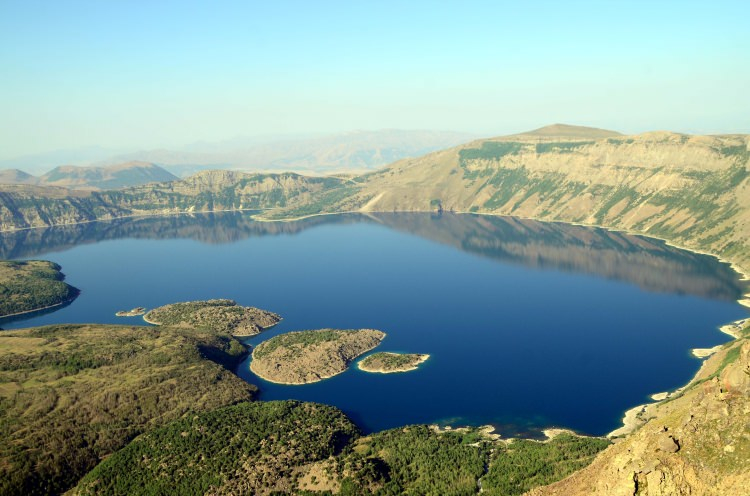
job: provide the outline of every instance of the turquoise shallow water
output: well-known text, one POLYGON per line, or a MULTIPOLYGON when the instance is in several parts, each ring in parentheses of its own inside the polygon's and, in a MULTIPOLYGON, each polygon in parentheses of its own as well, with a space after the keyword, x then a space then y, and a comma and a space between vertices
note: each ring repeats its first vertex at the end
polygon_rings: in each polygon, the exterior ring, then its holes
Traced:
POLYGON ((432 358, 416 371, 402 374, 369 374, 353 368, 334 378, 306 386, 278 386, 255 377, 244 362, 237 374, 261 387, 261 399, 295 398, 337 405, 366 430, 379 430, 411 423, 494 424, 504 433, 531 433, 548 426, 563 426, 598 435, 616 428, 624 410, 646 400, 649 394, 679 387, 693 375, 701 363, 689 355, 690 348, 714 346, 729 339, 716 326, 748 315, 735 301, 744 289, 727 266, 710 258, 670 248, 659 242, 595 229, 502 218, 451 215, 403 214, 322 217, 294 223, 255 223, 244 213, 98 223, 20 233, 0 238, 3 258, 44 258, 60 263, 69 282, 82 290, 74 303, 54 312, 0 323, 4 329, 63 322, 137 323, 139 318, 115 318, 114 311, 140 306, 153 307, 171 302, 222 297, 278 312, 285 318, 279 326, 247 341, 252 345, 282 331, 322 328, 378 328, 388 333, 378 350, 429 353, 432 358))

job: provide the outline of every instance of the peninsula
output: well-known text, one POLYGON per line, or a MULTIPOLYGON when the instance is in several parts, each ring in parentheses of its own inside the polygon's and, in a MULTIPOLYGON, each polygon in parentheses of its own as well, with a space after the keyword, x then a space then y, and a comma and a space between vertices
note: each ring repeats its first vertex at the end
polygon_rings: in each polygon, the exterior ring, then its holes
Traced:
POLYGON ((311 330, 281 334, 261 343, 253 350, 250 368, 256 375, 271 382, 296 385, 316 382, 336 375, 344 371, 355 358, 376 347, 385 336, 382 331, 370 329, 346 330, 324 329, 320 330, 311 330))
POLYGON ((236 337, 242 337, 256 335, 265 329, 271 327, 281 321, 281 317, 277 314, 253 307, 246 307, 238 305, 235 301, 227 299, 213 299, 212 300, 185 302, 170 304, 156 308, 146 313, 143 318, 146 322, 157 325, 166 325, 176 327, 201 329, 229 333, 236 337))
POLYGON ((387 352, 377 352, 366 357, 357 364, 358 368, 366 372, 377 373, 389 373, 406 372, 416 370, 420 364, 426 361, 431 356, 427 354, 410 354, 387 352))
POLYGON ((57 306, 71 301, 78 296, 79 290, 63 282, 64 278, 59 265, 47 261, 32 260, 28 261, 0 261, 0 317, 4 317, 37 311, 57 306))

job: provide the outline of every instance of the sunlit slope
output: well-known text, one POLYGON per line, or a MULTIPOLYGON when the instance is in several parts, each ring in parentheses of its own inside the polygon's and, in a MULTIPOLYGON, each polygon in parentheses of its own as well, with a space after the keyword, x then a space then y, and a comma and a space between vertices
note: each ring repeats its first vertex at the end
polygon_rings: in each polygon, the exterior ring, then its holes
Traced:
POLYGON ((750 194, 748 136, 694 136, 665 132, 602 138, 587 137, 581 131, 565 137, 559 125, 551 137, 539 131, 513 136, 479 141, 412 160, 401 161, 375 173, 359 178, 360 190, 357 194, 359 208, 365 211, 422 211, 449 210, 498 214, 599 225, 662 237, 687 247, 707 250, 748 266, 750 261, 750 194))

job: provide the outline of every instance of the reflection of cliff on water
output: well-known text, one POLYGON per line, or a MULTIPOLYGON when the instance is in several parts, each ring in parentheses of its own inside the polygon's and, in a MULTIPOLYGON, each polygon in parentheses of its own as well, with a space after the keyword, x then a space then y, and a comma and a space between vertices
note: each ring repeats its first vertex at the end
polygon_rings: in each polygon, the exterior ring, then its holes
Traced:
POLYGON ((371 214, 350 214, 319 216, 290 222, 256 222, 249 213, 227 212, 127 219, 19 231, 0 235, 0 256, 4 259, 27 258, 70 248, 77 245, 124 238, 147 239, 192 239, 208 243, 230 243, 257 236, 292 234, 320 225, 345 224, 360 222, 376 223, 490 258, 527 266, 593 274, 608 278, 628 281, 649 290, 691 294, 704 297, 729 300, 741 298, 744 286, 728 265, 718 263, 713 258, 673 248, 660 241, 594 228, 505 217, 445 214, 438 217, 423 213, 371 214))
POLYGON ((420 214, 379 215, 389 227, 404 231, 491 258, 521 264, 526 266, 592 274, 633 283, 647 290, 687 294, 716 299, 736 300, 742 297, 744 285, 728 264, 719 264, 715 258, 674 248, 659 240, 629 235, 597 228, 508 217, 445 214, 436 220, 420 214))

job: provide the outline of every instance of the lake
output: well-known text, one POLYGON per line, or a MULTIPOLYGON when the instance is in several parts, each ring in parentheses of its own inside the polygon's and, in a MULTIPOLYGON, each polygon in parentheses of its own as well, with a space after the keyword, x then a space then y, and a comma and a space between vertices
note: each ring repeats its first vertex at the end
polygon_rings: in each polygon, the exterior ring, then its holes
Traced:
POLYGON ((101 323, 142 324, 141 318, 115 318, 114 312, 139 306, 150 308, 177 301, 224 298, 277 312, 285 318, 278 326, 246 341, 253 345, 284 331, 323 328, 377 328, 388 334, 376 351, 427 353, 432 357, 416 371, 399 374, 368 374, 352 366, 345 374, 314 384, 295 387, 271 384, 250 373, 247 359, 236 373, 261 388, 260 399, 297 399, 337 405, 367 432, 409 424, 494 425, 504 434, 534 435, 546 427, 559 426, 601 436, 619 426, 623 411, 647 400, 648 395, 677 388, 689 380, 702 363, 690 355, 690 348, 710 347, 729 340, 716 327, 749 314, 735 301, 747 289, 730 268, 713 258, 672 248, 660 241, 597 229, 509 218, 467 215, 393 214, 323 216, 295 222, 274 223, 254 222, 247 212, 123 220, 25 231, 0 236, 0 257, 14 259, 44 258, 60 264, 68 282, 82 291, 74 303, 53 312, 0 322, 4 329, 59 323, 101 323))

